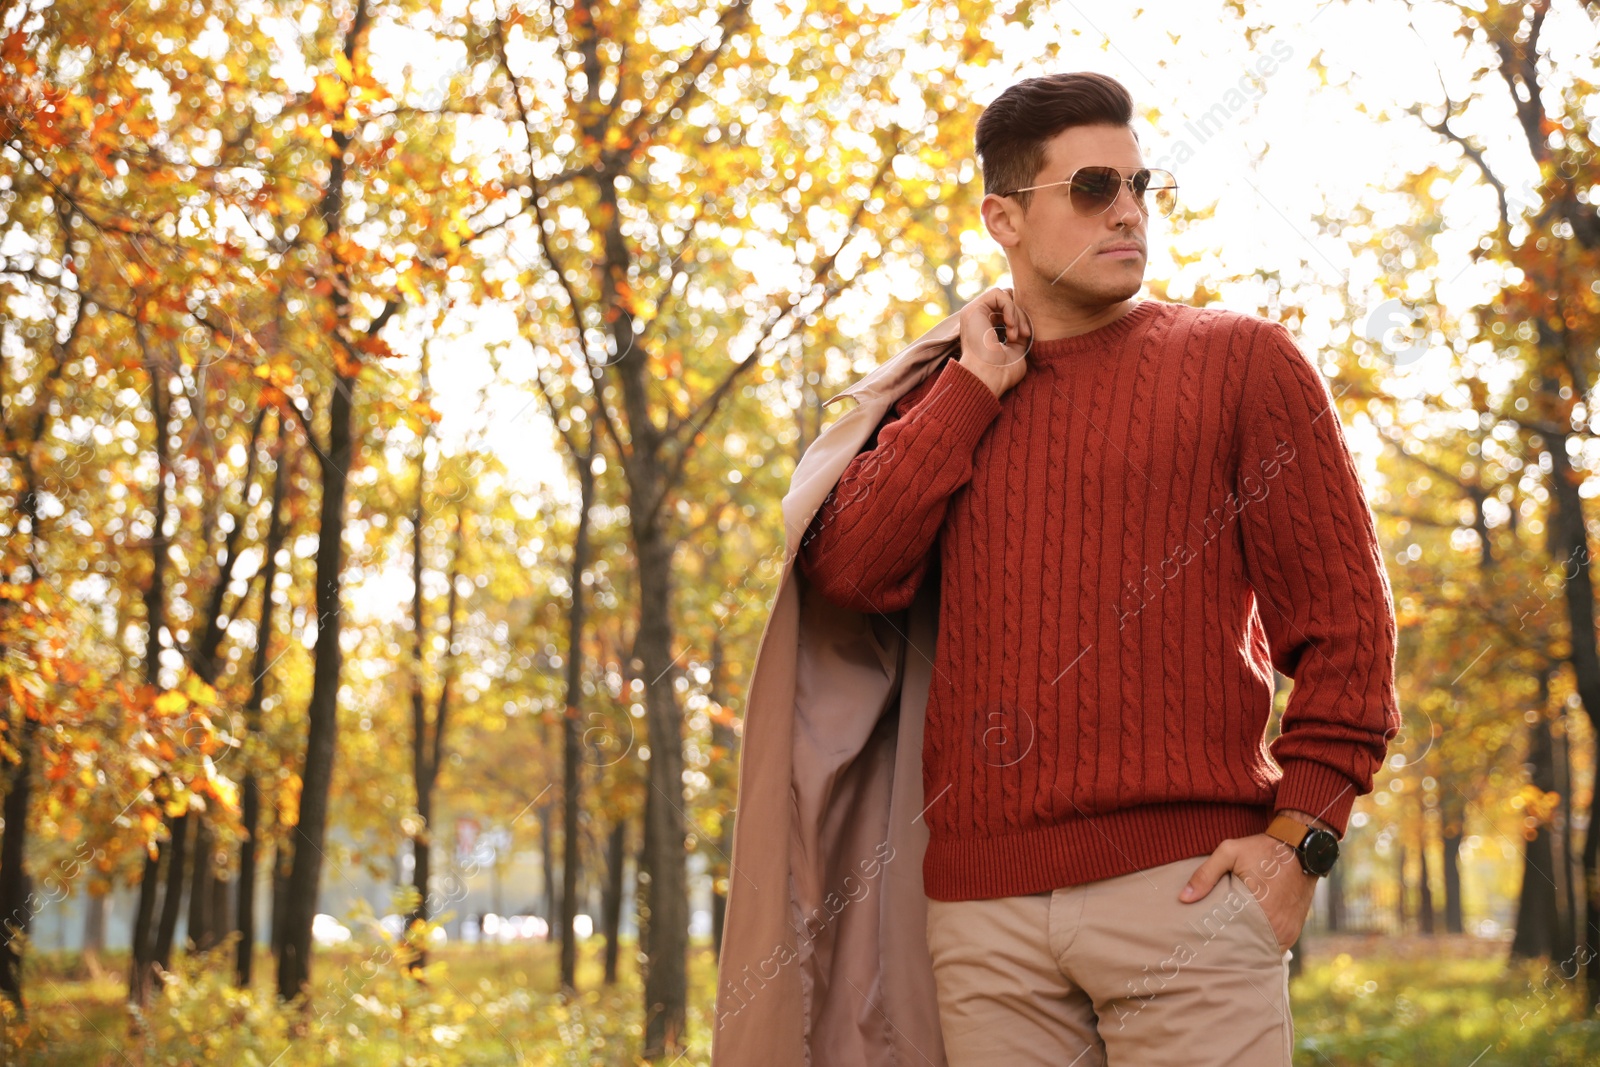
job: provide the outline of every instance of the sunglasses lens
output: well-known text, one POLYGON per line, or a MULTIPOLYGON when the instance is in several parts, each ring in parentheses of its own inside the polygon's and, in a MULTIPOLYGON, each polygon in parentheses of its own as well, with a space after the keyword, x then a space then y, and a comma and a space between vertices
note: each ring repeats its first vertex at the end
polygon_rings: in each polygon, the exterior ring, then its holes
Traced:
POLYGON ((1148 213, 1153 202, 1155 212, 1163 217, 1170 215, 1176 204, 1176 181, 1170 173, 1162 170, 1142 170, 1134 177, 1134 185, 1140 201, 1148 213))
POLYGON ((1115 200, 1120 190, 1121 182, 1120 174, 1114 168, 1092 166, 1080 168, 1074 175, 1070 189, 1071 200, 1076 212, 1081 215, 1096 215, 1107 209, 1115 200))

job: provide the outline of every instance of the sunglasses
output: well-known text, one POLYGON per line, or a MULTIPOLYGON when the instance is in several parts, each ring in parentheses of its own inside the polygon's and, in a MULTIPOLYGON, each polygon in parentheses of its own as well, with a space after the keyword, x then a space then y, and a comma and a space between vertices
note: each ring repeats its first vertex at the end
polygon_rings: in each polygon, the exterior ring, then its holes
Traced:
POLYGON ((1067 184, 1071 203, 1077 215, 1086 217, 1102 214, 1115 203, 1123 185, 1128 186, 1139 209, 1147 216, 1151 213, 1151 203, 1160 216, 1169 216, 1175 206, 1177 185, 1174 176, 1166 170, 1142 168, 1125 178, 1115 167, 1095 165, 1080 167, 1066 180, 1028 187, 997 195, 1012 196, 1017 193, 1067 184))

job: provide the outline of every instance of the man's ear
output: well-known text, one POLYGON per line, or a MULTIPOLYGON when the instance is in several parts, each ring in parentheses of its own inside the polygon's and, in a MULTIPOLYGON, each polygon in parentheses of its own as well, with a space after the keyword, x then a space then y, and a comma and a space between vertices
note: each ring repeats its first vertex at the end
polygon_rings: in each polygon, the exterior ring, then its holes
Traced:
POLYGON ((1016 247, 1021 242, 1021 209, 1012 201, 996 197, 986 197, 980 206, 980 211, 986 230, 995 241, 1007 249, 1016 247))

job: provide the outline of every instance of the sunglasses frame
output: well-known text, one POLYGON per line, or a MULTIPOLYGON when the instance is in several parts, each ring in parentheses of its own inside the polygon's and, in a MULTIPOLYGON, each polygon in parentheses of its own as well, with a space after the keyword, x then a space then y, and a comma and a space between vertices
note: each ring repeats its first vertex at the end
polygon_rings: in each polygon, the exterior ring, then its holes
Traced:
MULTIPOLYGON (((1174 194, 1174 207, 1178 185, 1175 175, 1165 169, 1141 167, 1128 176, 1123 176, 1119 168, 1106 165, 1087 165, 1078 168, 1065 180, 1016 189, 1008 193, 995 195, 1007 197, 1023 192, 1063 185, 1071 185, 1082 171, 1091 169, 1112 171, 1117 174, 1121 185, 1126 187, 1142 214, 1148 217, 1151 213, 1144 200, 1134 188, 1133 183, 1141 173, 1151 177, 1162 174, 1171 180, 1172 185, 1156 187, 1157 192, 1171 190, 1174 194)), ((1071 202, 1075 212, 1080 217, 1095 217, 1104 213, 1115 204, 1121 193, 1121 187, 1099 211, 1086 214, 1080 211, 1075 201, 1071 202)), ((1170 211, 1162 213, 1162 217, 1170 217, 1170 211)), ((1151 187, 1147 185, 1146 192, 1151 191, 1151 187)))

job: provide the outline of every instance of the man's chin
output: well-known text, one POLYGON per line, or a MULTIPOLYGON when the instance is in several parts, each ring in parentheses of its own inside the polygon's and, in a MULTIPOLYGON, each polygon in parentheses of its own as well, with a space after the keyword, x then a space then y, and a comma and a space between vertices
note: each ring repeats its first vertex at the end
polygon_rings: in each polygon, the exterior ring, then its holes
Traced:
POLYGON ((1065 289, 1071 292, 1073 304, 1098 304, 1109 305, 1135 297, 1139 294, 1143 286, 1143 279, 1141 274, 1136 277, 1109 278, 1088 280, 1086 284, 1068 286, 1063 282, 1056 285, 1057 290, 1065 289))

